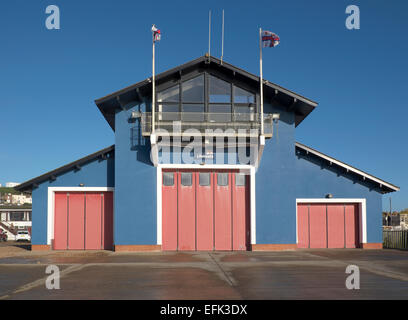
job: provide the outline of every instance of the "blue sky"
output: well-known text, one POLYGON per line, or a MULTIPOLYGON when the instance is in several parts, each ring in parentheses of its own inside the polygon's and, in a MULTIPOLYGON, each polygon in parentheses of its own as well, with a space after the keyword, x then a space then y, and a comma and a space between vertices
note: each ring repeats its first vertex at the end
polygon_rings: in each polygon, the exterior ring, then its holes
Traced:
MULTIPOLYGON (((162 39, 157 49, 157 72, 162 71, 203 55, 208 49, 208 10, 212 9, 212 55, 219 57, 221 53, 221 13, 225 8, 225 39, 224 60, 253 73, 259 73, 258 46, 258 27, 275 32, 281 37, 281 44, 276 48, 264 50, 264 77, 269 80, 318 102, 320 106, 296 129, 296 139, 303 143, 401 187, 401 192, 391 194, 394 209, 408 208, 408 173, 406 162, 408 157, 406 120, 408 116, 405 97, 408 87, 407 73, 408 68, 406 32, 408 28, 408 2, 403 0, 331 1, 324 0, 224 1, 120 1, 106 0, 92 1, 64 0, 34 1, 11 0, 0 3, 0 123, 2 142, 0 154, 0 184, 9 181, 24 181, 114 143, 114 134, 95 105, 93 100, 150 76, 151 70, 151 24, 155 23, 162 31, 162 39), (51 4, 59 5, 61 17, 61 30, 47 30, 45 26, 45 8, 51 4), (351 31, 345 28, 346 7, 351 4, 359 5, 361 17, 361 29, 351 31)), ((389 194, 384 199, 384 209, 388 209, 389 194)))

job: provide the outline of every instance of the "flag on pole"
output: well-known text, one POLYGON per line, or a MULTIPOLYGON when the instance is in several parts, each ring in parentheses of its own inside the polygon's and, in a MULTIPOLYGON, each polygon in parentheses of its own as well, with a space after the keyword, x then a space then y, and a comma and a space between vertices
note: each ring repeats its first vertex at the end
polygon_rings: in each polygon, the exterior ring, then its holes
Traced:
POLYGON ((268 31, 262 31, 262 47, 273 47, 277 46, 280 42, 280 39, 278 35, 272 32, 268 31))
POLYGON ((154 42, 159 41, 160 41, 161 37, 161 34, 160 29, 159 29, 153 24, 151 29, 153 33, 153 40, 154 42))

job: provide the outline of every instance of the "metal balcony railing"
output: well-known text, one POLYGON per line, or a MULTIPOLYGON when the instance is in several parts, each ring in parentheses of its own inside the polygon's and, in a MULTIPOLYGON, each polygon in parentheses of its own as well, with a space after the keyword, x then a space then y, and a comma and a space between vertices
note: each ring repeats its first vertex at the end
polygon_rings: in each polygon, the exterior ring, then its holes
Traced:
MULTIPOLYGON (((218 113, 196 112, 156 112, 155 117, 155 130, 159 136, 164 129, 170 136, 181 135, 187 130, 192 129, 197 130, 200 135, 205 134, 211 136, 259 136, 261 133, 261 117, 259 113, 218 113)), ((145 112, 141 114, 141 128, 143 136, 149 136, 151 132, 152 117, 151 112, 145 112)), ((264 114, 264 134, 266 138, 271 138, 273 134, 273 124, 274 126, 273 114, 264 114)), ((196 134, 190 130, 189 135, 193 136, 196 134)))

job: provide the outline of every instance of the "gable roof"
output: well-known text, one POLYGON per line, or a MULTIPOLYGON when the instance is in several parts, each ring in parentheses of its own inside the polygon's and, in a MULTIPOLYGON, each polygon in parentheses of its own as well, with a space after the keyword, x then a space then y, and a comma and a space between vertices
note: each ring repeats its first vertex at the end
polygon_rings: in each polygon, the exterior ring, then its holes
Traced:
POLYGON ((86 156, 56 169, 34 178, 22 183, 15 187, 16 190, 21 191, 28 191, 32 190, 35 186, 52 178, 67 172, 71 170, 87 163, 98 158, 98 157, 102 157, 111 152, 115 150, 115 144, 108 147, 86 156))
MULTIPOLYGON (((170 79, 180 77, 180 74, 189 72, 196 69, 215 69, 219 72, 225 73, 255 86, 259 86, 260 77, 258 76, 213 57, 202 56, 196 59, 156 75, 156 85, 164 82, 170 79)), ((152 77, 149 78, 103 97, 95 100, 97 106, 113 130, 115 130, 115 112, 122 109, 128 104, 136 101, 142 102, 142 96, 150 96, 152 88, 152 77)), ((318 103, 296 93, 264 79, 264 94, 265 100, 269 99, 275 99, 295 112, 295 126, 299 125, 314 109, 318 103)))
POLYGON ((364 180, 367 179, 373 183, 378 184, 383 193, 387 193, 401 190, 400 188, 392 184, 374 176, 356 168, 318 151, 302 144, 298 142, 295 143, 296 148, 303 150, 307 153, 310 153, 330 163, 338 166, 344 168, 348 172, 352 172, 357 175, 361 176, 364 180))

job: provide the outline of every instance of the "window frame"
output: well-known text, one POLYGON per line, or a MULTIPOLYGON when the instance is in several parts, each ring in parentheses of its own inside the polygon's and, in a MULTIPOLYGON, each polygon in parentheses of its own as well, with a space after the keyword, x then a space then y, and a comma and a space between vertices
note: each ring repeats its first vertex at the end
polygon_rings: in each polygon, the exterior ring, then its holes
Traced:
POLYGON ((180 172, 180 186, 183 187, 192 187, 194 183, 194 179, 193 172, 180 172), (189 181, 190 179, 189 183, 191 184, 184 184, 183 181, 183 176, 184 176, 187 175, 189 176, 189 181))
POLYGON ((174 187, 175 183, 175 174, 174 172, 170 172, 164 171, 162 174, 162 186, 167 187, 174 187), (172 184, 166 184, 166 178, 164 177, 168 176, 167 177, 169 176, 172 175, 172 184))
POLYGON ((230 176, 229 172, 216 172, 216 185, 220 187, 229 187, 230 185, 230 176), (220 181, 219 176, 221 175, 226 176, 226 184, 220 184, 220 181))
POLYGON ((200 187, 211 187, 211 174, 213 173, 209 172, 199 172, 199 183, 198 183, 200 187), (208 184, 202 184, 201 179, 201 175, 205 175, 208 176, 208 184))
POLYGON ((235 172, 234 174, 235 176, 234 175, 235 184, 234 182, 235 187, 246 187, 247 181, 247 174, 246 174, 239 172, 235 172), (238 177, 242 177, 244 180, 244 184, 237 183, 239 182, 239 179, 236 178, 238 177))

